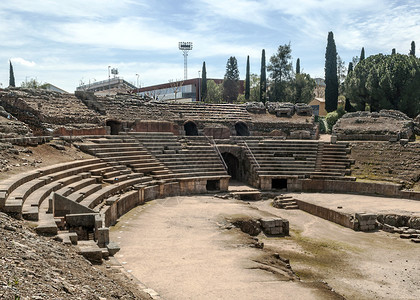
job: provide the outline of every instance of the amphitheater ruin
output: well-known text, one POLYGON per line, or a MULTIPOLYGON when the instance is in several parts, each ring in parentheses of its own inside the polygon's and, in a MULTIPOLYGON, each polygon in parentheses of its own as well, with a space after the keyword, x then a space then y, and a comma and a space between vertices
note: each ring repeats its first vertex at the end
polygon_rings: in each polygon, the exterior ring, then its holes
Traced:
MULTIPOLYGON (((292 295, 298 299, 420 299, 420 262, 418 258, 420 237, 420 144, 416 138, 420 133, 420 119, 411 119, 399 112, 357 113, 346 114, 335 126, 331 137, 320 136, 318 124, 309 105, 280 103, 215 104, 193 103, 163 103, 128 94, 100 97, 84 92, 66 95, 39 90, 13 88, 0 90, 0 210, 55 242, 74 247, 78 253, 94 264, 113 262, 148 297, 155 299, 290 299, 292 295)), ((5 263, 7 250, 2 249, 1 264, 5 263)), ((0 296, 10 284, 5 283, 0 296)))

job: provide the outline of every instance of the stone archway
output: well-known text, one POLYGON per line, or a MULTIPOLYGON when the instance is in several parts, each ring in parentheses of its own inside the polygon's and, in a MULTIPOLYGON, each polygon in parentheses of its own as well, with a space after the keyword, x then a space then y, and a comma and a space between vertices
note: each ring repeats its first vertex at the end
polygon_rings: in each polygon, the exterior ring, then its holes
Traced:
POLYGON ((250 133, 247 124, 241 121, 240 121, 235 124, 236 135, 239 136, 250 136, 250 133))
POLYGON ((184 123, 184 127, 185 135, 188 136, 198 136, 198 131, 196 123, 192 121, 188 121, 184 123))
POLYGON ((113 135, 118 135, 119 133, 122 129, 122 125, 120 121, 114 120, 109 120, 107 121, 106 122, 106 126, 109 126, 110 128, 110 134, 113 135))

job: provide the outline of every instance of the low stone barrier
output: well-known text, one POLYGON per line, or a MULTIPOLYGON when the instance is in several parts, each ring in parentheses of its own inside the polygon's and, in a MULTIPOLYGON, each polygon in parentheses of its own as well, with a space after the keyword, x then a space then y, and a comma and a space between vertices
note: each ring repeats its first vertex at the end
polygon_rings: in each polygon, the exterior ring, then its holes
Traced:
POLYGON ((328 192, 351 193, 357 194, 378 195, 390 197, 401 197, 402 195, 401 191, 402 185, 389 183, 358 182, 352 181, 330 180, 302 179, 297 181, 300 183, 295 185, 292 191, 313 192, 328 192))
POLYGON ((301 200, 295 199, 296 202, 299 208, 300 209, 318 217, 328 220, 348 228, 354 229, 354 218, 352 215, 339 212, 323 207, 310 203, 301 200))
POLYGON ((53 138, 52 136, 31 136, 29 137, 22 137, 6 138, 2 138, 1 137, 0 142, 6 143, 10 143, 14 145, 23 146, 35 146, 46 143, 50 142, 53 138))

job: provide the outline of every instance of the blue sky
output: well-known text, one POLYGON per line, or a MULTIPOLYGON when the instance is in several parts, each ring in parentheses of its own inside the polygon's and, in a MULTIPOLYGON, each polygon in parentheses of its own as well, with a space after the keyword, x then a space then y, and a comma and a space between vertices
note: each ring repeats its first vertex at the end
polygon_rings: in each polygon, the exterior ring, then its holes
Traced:
POLYGON ((314 77, 323 77, 325 50, 328 32, 333 31, 339 56, 347 63, 355 56, 359 56, 361 48, 365 46, 366 56, 378 53, 390 53, 393 47, 400 53, 408 53, 411 41, 416 40, 420 54, 420 2, 416 0, 399 1, 385 0, 296 0, 292 1, 272 0, 195 0, 189 1, 111 0, 1 0, 0 5, 0 60, 3 64, 0 74, 0 82, 4 87, 8 85, 9 71, 8 60, 12 59, 17 86, 26 79, 35 78, 39 81, 52 83, 72 93, 81 81, 85 83, 107 79, 109 65, 119 69, 120 77, 137 84, 137 73, 142 86, 162 83, 183 78, 183 55, 178 49, 178 41, 193 41, 194 47, 188 57, 188 78, 197 77, 204 60, 207 67, 207 78, 223 78, 227 60, 231 55, 237 58, 241 79, 245 78, 246 58, 250 54, 251 72, 259 75, 261 50, 266 48, 267 62, 279 46, 291 42, 293 61, 300 57, 302 70, 314 77))

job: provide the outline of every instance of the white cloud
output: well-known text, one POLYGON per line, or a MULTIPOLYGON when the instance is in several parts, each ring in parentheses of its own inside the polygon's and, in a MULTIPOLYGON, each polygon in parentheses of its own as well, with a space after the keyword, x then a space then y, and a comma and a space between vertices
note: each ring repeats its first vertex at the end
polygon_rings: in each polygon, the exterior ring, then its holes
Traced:
POLYGON ((28 13, 32 15, 38 14, 48 16, 80 18, 101 18, 119 15, 122 13, 128 13, 134 6, 147 7, 147 1, 137 0, 121 0, 117 1, 109 0, 62 0, 58 1, 54 0, 44 0, 40 1, 26 0, 2 0, 0 3, 0 10, 5 11, 9 11, 17 13, 28 13))
POLYGON ((25 60, 26 59, 19 57, 15 57, 17 58, 11 58, 12 63, 14 63, 22 65, 26 67, 33 67, 37 64, 33 61, 25 60))
POLYGON ((265 13, 267 12, 267 8, 264 4, 265 1, 233 0, 228 1, 224 0, 202 0, 201 2, 204 6, 203 11, 207 11, 214 16, 215 14, 225 18, 237 20, 242 22, 249 23, 257 24, 261 26, 269 27, 270 23, 266 17, 265 19, 265 13))

